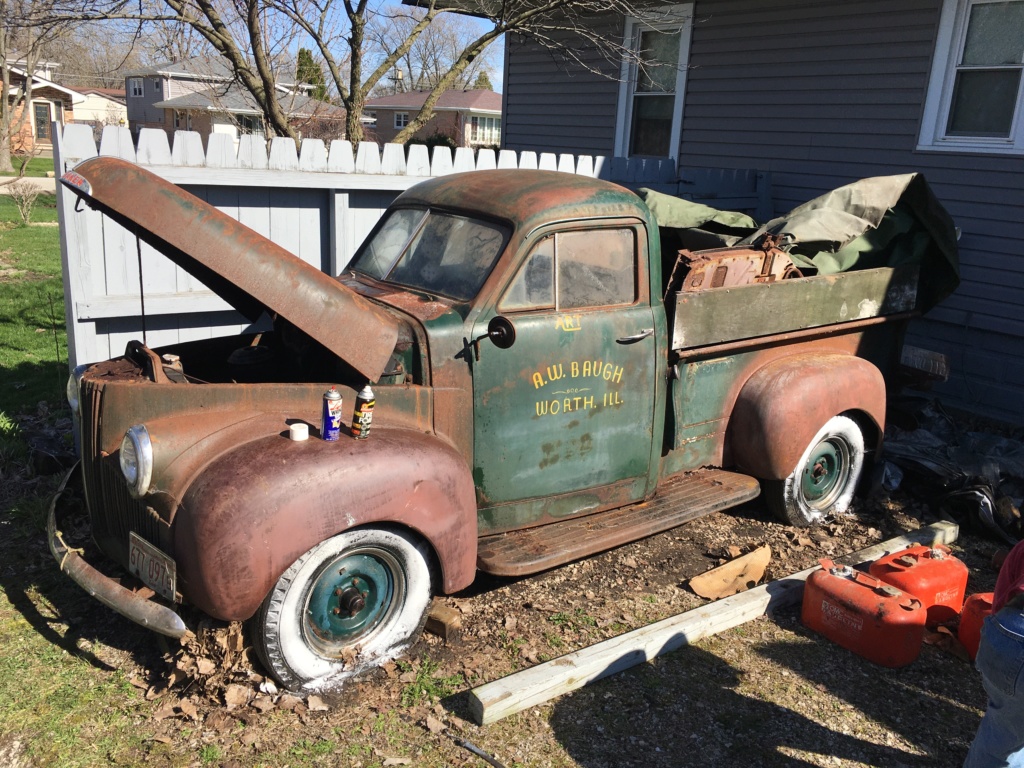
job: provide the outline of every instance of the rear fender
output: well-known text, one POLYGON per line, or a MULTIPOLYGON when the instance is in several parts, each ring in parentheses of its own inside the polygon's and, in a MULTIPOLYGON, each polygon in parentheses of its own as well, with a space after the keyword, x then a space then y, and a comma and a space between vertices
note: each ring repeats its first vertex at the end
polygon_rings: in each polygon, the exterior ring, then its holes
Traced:
POLYGON ((859 422, 865 434, 865 445, 880 449, 885 415, 886 394, 883 376, 873 364, 855 355, 806 353, 786 357, 769 363, 752 374, 741 390, 728 425, 727 437, 737 468, 751 475, 764 480, 782 480, 791 473, 816 433, 831 417, 843 413, 851 415, 859 422))
POLYGON ((343 436, 337 443, 318 440, 295 442, 282 435, 259 438, 216 459, 199 474, 184 494, 174 522, 174 543, 181 591, 188 600, 213 617, 241 621, 252 616, 283 572, 300 556, 316 544, 350 528, 374 524, 403 527, 415 531, 431 545, 437 557, 443 590, 448 593, 469 586, 475 575, 477 524, 474 485, 464 460, 448 444, 422 432, 380 428, 364 441, 343 436))

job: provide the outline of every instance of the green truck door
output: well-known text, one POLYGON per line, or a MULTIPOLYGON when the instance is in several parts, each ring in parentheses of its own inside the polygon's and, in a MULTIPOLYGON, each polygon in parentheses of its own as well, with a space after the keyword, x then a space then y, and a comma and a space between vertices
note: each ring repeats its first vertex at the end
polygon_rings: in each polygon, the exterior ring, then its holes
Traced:
POLYGON ((656 339, 646 271, 646 241, 643 228, 614 222, 601 226, 545 233, 529 243, 526 257, 511 277, 492 312, 483 312, 474 336, 486 333, 486 322, 497 313, 511 320, 516 332, 514 345, 504 350, 482 340, 480 360, 474 363, 475 477, 479 495, 481 533, 520 527, 589 511, 609 503, 624 504, 642 498, 646 491, 652 444, 655 383, 656 339))

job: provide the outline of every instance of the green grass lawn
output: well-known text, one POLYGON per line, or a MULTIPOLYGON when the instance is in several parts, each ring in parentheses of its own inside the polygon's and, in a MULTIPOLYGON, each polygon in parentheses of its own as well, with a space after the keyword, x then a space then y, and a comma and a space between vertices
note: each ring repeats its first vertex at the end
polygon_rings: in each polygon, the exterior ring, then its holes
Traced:
MULTIPOLYGON (((61 477, 35 474, 24 440, 28 422, 18 416, 37 413, 40 400, 50 404, 45 421, 57 424, 68 416, 64 403, 64 387, 68 374, 61 262, 55 195, 38 197, 30 226, 23 226, 11 198, 0 195, 0 764, 82 766, 141 765, 154 745, 147 723, 149 706, 119 668, 144 630, 110 621, 114 629, 88 637, 68 629, 68 618, 103 608, 59 571, 48 551, 44 531, 48 501, 61 477)), ((170 759, 164 763, 185 765, 188 761, 170 759)))
POLYGON ((33 226, 21 226, 15 206, 8 196, 0 196, 0 414, 14 416, 22 412, 35 410, 38 402, 44 400, 55 406, 62 405, 64 383, 67 377, 67 347, 59 238, 56 222, 56 205, 54 195, 40 195, 33 212, 33 226))
MULTIPOLYGON (((31 221, 35 223, 48 223, 55 224, 58 220, 56 198, 55 194, 40 194, 32 210, 31 221)), ((0 225, 20 224, 20 220, 16 206, 9 196, 0 194, 0 225)), ((59 251, 58 251, 57 270, 59 274, 59 251)))
MULTIPOLYGON (((49 501, 61 476, 39 476, 29 463, 23 437, 41 422, 68 423, 62 390, 68 374, 59 239, 53 196, 41 198, 32 218, 41 223, 22 227, 12 201, 0 195, 0 766, 90 768, 114 765, 177 768, 350 766, 381 768, 395 754, 423 768, 468 764, 466 753, 421 726, 428 704, 423 697, 445 695, 455 678, 435 676, 436 669, 425 656, 402 699, 415 702, 416 709, 371 712, 354 706, 308 722, 295 712, 273 711, 252 719, 228 717, 214 705, 205 704, 201 687, 179 684, 152 700, 146 690, 150 684, 162 689, 172 668, 160 656, 178 646, 116 615, 65 576, 49 552, 44 527, 49 501), (185 715, 179 704, 188 697, 200 699, 201 714, 185 715), (35 413, 40 399, 51 404, 46 419, 17 417, 35 413)), ((77 531, 72 527, 62 526, 65 537, 77 531)), ((555 757, 554 766, 568 765, 555 757)))
MULTIPOLYGON (((54 172, 54 162, 52 158, 35 157, 30 159, 24 175, 27 177, 34 177, 41 178, 46 177, 48 172, 54 172)), ((15 172, 0 172, 0 176, 6 176, 17 175, 20 167, 20 160, 12 157, 12 161, 15 168, 15 172)))

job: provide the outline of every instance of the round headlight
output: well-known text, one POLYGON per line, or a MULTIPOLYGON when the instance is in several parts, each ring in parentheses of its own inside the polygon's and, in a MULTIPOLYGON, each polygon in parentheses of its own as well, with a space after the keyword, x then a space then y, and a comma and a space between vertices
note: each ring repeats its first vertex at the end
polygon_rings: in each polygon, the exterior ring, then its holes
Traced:
POLYGON ((149 434, 145 426, 140 424, 132 426, 128 429, 122 441, 119 454, 120 466, 128 486, 129 491, 133 497, 140 498, 148 492, 152 476, 153 462, 152 446, 149 434))
POLYGON ((91 365, 84 365, 76 366, 70 375, 66 387, 66 397, 73 415, 75 417, 79 416, 80 393, 80 381, 85 372, 91 365))

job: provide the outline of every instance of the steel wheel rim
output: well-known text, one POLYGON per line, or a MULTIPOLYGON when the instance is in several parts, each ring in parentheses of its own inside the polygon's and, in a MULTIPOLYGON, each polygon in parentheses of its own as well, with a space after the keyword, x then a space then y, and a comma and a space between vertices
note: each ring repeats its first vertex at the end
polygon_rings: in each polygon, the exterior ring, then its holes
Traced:
POLYGON ((398 561, 391 552, 375 547, 362 547, 344 553, 326 563, 313 580, 304 602, 302 620, 302 631, 308 646, 324 657, 341 658, 346 650, 363 643, 383 626, 402 603, 406 590, 403 572, 398 561))
POLYGON ((850 449, 846 441, 838 437, 829 437, 818 443, 809 454, 800 477, 800 492, 807 504, 818 509, 829 508, 845 489, 851 469, 851 460, 850 449))

